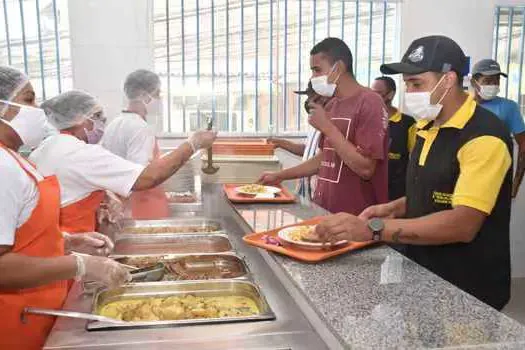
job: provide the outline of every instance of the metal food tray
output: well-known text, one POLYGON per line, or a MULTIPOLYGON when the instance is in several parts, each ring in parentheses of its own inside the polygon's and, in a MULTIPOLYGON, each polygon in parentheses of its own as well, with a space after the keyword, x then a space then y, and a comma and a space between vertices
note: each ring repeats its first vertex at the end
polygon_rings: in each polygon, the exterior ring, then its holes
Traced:
POLYGON ((117 237, 113 254, 114 256, 123 255, 145 255, 176 254, 180 255, 195 254, 222 253, 232 251, 232 246, 226 235, 218 234, 208 235, 210 234, 197 234, 171 235, 134 235, 122 237, 117 237))
MULTIPOLYGON (((249 274, 249 270, 242 259, 238 256, 234 254, 226 254, 222 254, 192 255, 166 255, 124 256, 112 257, 117 261, 124 264, 138 267, 133 260, 140 259, 148 259, 148 264, 155 264, 159 262, 173 263, 179 261, 184 261, 187 266, 186 271, 190 273, 205 273, 210 275, 216 271, 218 272, 214 277, 206 278, 198 278, 194 279, 181 277, 179 281, 222 279, 235 279, 246 278, 249 274), (217 276, 222 268, 232 271, 231 277, 225 277, 217 276)), ((176 277, 181 276, 173 273, 167 273, 167 275, 171 275, 176 277)))
POLYGON ((269 305, 258 287, 254 284, 248 281, 230 280, 212 280, 210 281, 176 282, 130 284, 116 289, 99 291, 95 297, 92 308, 93 314, 98 314, 98 310, 104 305, 113 301, 153 297, 162 297, 192 295, 197 296, 242 296, 250 298, 255 301, 260 313, 252 316, 198 319, 191 319, 167 321, 156 321, 130 322, 126 324, 116 324, 93 321, 88 322, 87 327, 89 331, 117 329, 166 327, 190 325, 256 321, 273 320, 275 316, 269 305))
POLYGON ((200 234, 198 233, 207 234, 220 233, 223 226, 219 220, 215 220, 204 218, 186 218, 182 219, 151 220, 125 220, 120 223, 121 229, 117 236, 126 236, 130 235, 135 236, 139 235, 142 236, 147 236, 169 234, 179 234, 183 235, 190 234, 200 234), (126 232, 126 228, 145 228, 168 227, 187 227, 190 226, 194 226, 197 228, 203 228, 207 226, 217 226, 216 230, 209 232, 207 232, 203 229, 199 231, 180 231, 156 233, 140 233, 126 232))
POLYGON ((169 202, 168 207, 172 214, 176 215, 180 213, 185 214, 183 213, 194 212, 202 212, 203 210, 203 203, 199 201, 198 202, 190 203, 170 203, 169 202))

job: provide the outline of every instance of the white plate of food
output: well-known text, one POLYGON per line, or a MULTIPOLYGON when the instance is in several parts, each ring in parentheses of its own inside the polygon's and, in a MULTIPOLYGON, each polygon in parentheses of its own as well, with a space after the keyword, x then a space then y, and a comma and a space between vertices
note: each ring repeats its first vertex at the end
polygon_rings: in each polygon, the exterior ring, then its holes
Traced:
POLYGON ((244 185, 236 187, 235 190, 238 193, 242 194, 255 196, 260 195, 270 195, 274 196, 282 191, 280 188, 272 186, 268 186, 256 184, 247 184, 249 185, 244 185))
POLYGON ((278 232, 278 236, 280 240, 290 244, 296 245, 306 249, 313 249, 317 250, 322 249, 337 247, 348 243, 348 240, 342 240, 335 243, 331 245, 328 243, 317 242, 315 234, 312 233, 315 229, 315 225, 302 225, 298 226, 294 226, 282 229, 278 232))

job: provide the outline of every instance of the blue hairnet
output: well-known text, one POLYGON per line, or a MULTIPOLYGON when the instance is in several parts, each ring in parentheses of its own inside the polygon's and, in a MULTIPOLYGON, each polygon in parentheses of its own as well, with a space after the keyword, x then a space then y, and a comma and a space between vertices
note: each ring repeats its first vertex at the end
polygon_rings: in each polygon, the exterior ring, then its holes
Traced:
POLYGON ((28 77, 22 72, 14 68, 6 66, 0 66, 0 100, 5 100, 9 101, 13 99, 18 93, 29 81, 28 77))
POLYGON ((51 124, 59 130, 67 129, 76 125, 80 124, 100 110, 100 105, 95 97, 85 92, 76 90, 72 90, 61 94, 46 101, 41 104, 41 107, 45 112, 51 124))
POLYGON ((148 70, 141 69, 133 72, 128 75, 125 81, 124 86, 124 91, 126 96, 129 100, 133 100, 141 98, 148 95, 151 95, 155 92, 160 89, 161 83, 159 76, 155 73, 148 70))

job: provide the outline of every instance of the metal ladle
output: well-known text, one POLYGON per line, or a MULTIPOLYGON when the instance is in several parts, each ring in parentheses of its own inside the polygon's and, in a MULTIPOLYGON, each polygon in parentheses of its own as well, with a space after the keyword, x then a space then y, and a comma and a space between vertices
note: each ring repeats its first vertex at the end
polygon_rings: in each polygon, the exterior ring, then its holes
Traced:
MULTIPOLYGON (((202 168, 203 173, 210 175, 212 175, 216 173, 219 169, 219 167, 215 167, 213 164, 212 153, 213 155, 212 148, 213 147, 211 147, 207 149, 207 166, 202 168)), ((212 130, 213 122, 212 118, 208 117, 210 118, 207 118, 207 130, 212 130)))
POLYGON ((24 324, 28 322, 27 315, 32 314, 37 315, 65 317, 80 319, 116 324, 126 324, 127 322, 103 316, 86 313, 64 310, 48 309, 32 307, 25 307, 20 315, 21 321, 24 324))

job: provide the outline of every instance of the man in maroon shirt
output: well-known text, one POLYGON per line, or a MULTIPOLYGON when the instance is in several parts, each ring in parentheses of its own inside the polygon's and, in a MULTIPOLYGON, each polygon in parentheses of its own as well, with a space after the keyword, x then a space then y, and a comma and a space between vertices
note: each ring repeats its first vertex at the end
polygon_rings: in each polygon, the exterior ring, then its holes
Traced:
POLYGON ((311 110, 308 122, 322 133, 320 144, 321 152, 315 157, 295 167, 274 173, 264 173, 258 182, 265 184, 277 184, 285 180, 318 175, 318 182, 314 197, 315 202, 330 212, 345 212, 357 215, 370 205, 388 202, 388 114, 380 96, 369 89, 358 84, 353 73, 353 59, 350 49, 342 40, 335 38, 328 38, 315 45, 311 52, 310 62, 312 73, 311 83, 314 90, 320 95, 334 98, 324 107, 314 103, 310 104, 311 110))

